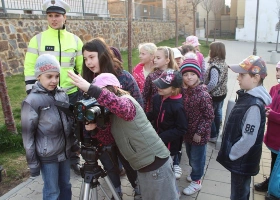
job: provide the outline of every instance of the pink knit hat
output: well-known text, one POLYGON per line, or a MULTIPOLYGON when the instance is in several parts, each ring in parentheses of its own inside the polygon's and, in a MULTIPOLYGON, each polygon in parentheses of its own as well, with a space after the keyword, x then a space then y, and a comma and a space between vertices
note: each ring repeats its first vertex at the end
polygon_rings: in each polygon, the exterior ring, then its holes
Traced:
POLYGON ((105 87, 109 85, 113 86, 117 86, 117 87, 121 88, 120 82, 119 81, 116 76, 111 73, 101 73, 101 74, 97 76, 97 77, 93 79, 92 84, 97 86, 101 88, 105 87))
POLYGON ((201 77, 201 69, 197 60, 193 58, 189 58, 185 59, 180 67, 180 71, 182 74, 182 75, 187 72, 192 72, 196 73, 199 78, 201 77))

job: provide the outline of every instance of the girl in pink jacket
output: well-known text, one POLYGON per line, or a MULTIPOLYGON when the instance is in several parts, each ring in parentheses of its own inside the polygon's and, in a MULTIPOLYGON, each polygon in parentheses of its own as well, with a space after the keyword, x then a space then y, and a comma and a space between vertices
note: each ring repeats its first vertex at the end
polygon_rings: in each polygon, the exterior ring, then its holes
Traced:
POLYGON ((146 77, 147 77, 149 73, 153 71, 154 67, 154 61, 153 63, 154 57, 154 55, 157 49, 156 45, 153 43, 142 43, 144 44, 139 44, 138 48, 139 50, 139 55, 140 63, 138 63, 135 67, 132 72, 132 74, 135 79, 137 83, 141 93, 142 93, 144 86, 146 77))

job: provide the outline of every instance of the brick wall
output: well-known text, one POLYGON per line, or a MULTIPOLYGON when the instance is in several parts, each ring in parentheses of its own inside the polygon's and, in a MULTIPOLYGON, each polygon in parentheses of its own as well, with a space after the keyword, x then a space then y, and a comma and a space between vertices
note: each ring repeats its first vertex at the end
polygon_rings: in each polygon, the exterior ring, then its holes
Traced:
MULTIPOLYGON (((23 72, 24 57, 27 50, 28 43, 32 37, 38 33, 47 29, 47 23, 45 15, 33 15, 11 14, 6 14, 0 13, 0 58, 3 64, 3 68, 5 76, 9 76, 23 72)), ((103 37, 107 43, 112 46, 115 46, 122 50, 127 50, 127 20, 125 19, 92 17, 88 16, 84 17, 68 16, 67 19, 66 29, 80 37, 83 42, 88 41, 96 37, 103 37)), ((170 39, 175 37, 175 21, 170 21, 166 22, 158 20, 133 20, 132 25, 133 32, 132 37, 132 42, 133 48, 137 47, 139 43, 148 42, 152 42, 157 43, 161 41, 170 39)))

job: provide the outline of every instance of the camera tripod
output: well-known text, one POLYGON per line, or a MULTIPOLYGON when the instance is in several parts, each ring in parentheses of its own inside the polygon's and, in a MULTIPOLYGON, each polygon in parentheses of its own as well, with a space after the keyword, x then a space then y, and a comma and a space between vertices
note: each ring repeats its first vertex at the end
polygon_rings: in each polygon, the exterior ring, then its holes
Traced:
POLYGON ((98 180, 100 177, 104 179, 108 186, 115 200, 120 200, 120 198, 110 180, 107 175, 107 174, 98 164, 98 162, 99 148, 95 146, 91 146, 89 147, 82 147, 81 154, 85 161, 85 162, 81 168, 81 173, 83 180, 83 181, 80 192, 80 200, 98 200, 98 194, 97 187, 99 187, 102 191, 108 200, 110 200, 110 198, 104 189, 100 184, 98 180))

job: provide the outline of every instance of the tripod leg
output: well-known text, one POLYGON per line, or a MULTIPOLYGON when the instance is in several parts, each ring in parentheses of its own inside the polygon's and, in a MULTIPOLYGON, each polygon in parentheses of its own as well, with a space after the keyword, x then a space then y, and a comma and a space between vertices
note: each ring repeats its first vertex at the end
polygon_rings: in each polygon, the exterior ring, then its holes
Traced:
POLYGON ((82 186, 83 188, 84 189, 80 191, 84 193, 80 193, 80 199, 83 200, 89 200, 90 192, 90 183, 86 183, 84 182, 82 186))
POLYGON ((115 200, 120 200, 120 198, 118 194, 116 193, 115 189, 112 184, 110 180, 106 175, 104 178, 104 179, 107 184, 109 188, 112 193, 113 196, 115 200))
POLYGON ((91 200, 98 200, 98 194, 97 187, 93 187, 91 193, 91 200))

